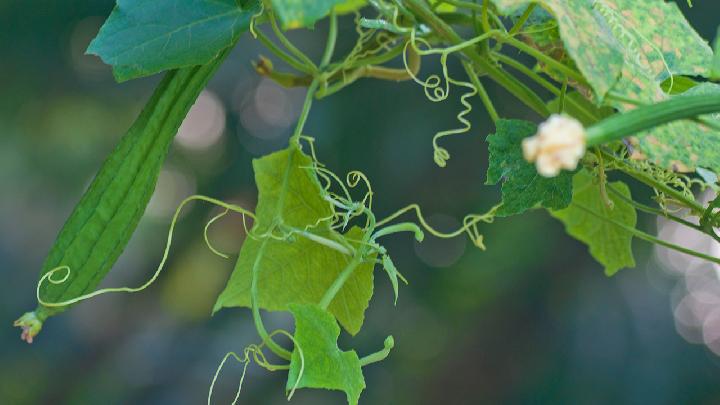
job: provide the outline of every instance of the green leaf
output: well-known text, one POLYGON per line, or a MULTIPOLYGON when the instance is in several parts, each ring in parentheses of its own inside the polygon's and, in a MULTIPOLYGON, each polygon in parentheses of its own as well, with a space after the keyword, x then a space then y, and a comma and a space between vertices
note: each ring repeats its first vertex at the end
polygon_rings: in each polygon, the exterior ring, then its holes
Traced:
POLYGON ((387 274, 390 280, 394 293, 394 302, 396 305, 399 291, 399 284, 398 279, 401 279, 407 285, 407 280, 400 274, 390 257, 387 255, 382 256, 382 263, 383 267, 387 274))
MULTIPOLYGON (((316 239, 320 237, 343 246, 357 246, 347 240, 360 240, 364 233, 358 228, 354 228, 344 235, 330 229, 329 223, 333 213, 331 204, 321 197, 322 187, 311 169, 312 160, 294 146, 264 157, 253 162, 259 193, 259 199, 256 211, 257 220, 243 245, 231 278, 215 304, 214 311, 227 307, 251 307, 250 289, 254 271, 258 274, 258 301, 260 307, 269 310, 287 310, 290 303, 318 303, 327 289, 351 260, 350 256, 302 235, 303 231, 316 239)), ((329 306, 329 310, 349 333, 356 334, 362 326, 365 311, 373 292, 373 272, 375 255, 371 255, 356 269, 329 306)))
POLYGON ((440 2, 439 0, 430 0, 429 3, 433 10, 437 13, 448 13, 455 12, 457 11, 457 7, 451 4, 447 3, 440 2))
MULTIPOLYGON (((709 46, 690 25, 676 3, 662 0, 596 0, 593 5, 596 15, 603 18, 611 30, 625 57, 625 67, 630 68, 633 74, 628 77, 625 70, 619 81, 618 86, 628 85, 635 78, 660 82, 673 75, 708 76, 712 51, 709 46)), ((619 90, 616 85, 615 91, 619 90)))
POLYGON ((661 83, 661 87, 664 92, 668 94, 673 95, 681 94, 694 87, 699 83, 686 76, 673 75, 673 76, 667 78, 661 83))
POLYGON ((590 0, 493 0, 500 12, 507 15, 512 14, 532 3, 537 3, 544 7, 554 16, 558 23, 558 28, 566 49, 568 53, 576 63, 578 69, 584 76, 593 89, 597 99, 602 100, 617 80, 623 65, 623 55, 618 48, 617 43, 612 34, 600 20, 590 6, 590 0))
POLYGON ((86 52, 99 56, 106 63, 112 66, 115 77, 120 82, 140 77, 148 76, 165 70, 204 64, 218 56, 222 50, 232 46, 238 39, 241 33, 248 29, 251 19, 259 10, 259 2, 255 0, 245 2, 245 6, 241 8, 235 0, 118 0, 115 8, 86 52))
MULTIPOLYGON (((642 104, 649 104, 665 100, 688 84, 679 78, 676 90, 675 83, 663 85, 669 78, 679 75, 691 75, 708 76, 712 57, 711 49, 689 24, 676 4, 657 0, 603 0, 596 8, 611 28, 625 55, 626 61, 620 78, 611 91, 620 97, 609 99, 610 105, 622 111, 632 110, 636 106, 623 101, 628 98, 642 104)), ((720 134, 690 121, 681 121, 658 127, 644 133, 633 141, 638 151, 635 157, 646 157, 658 165, 673 170, 686 172, 695 170, 698 165, 720 170, 717 148, 720 143, 720 134)), ((683 94, 693 94, 691 89, 683 94)))
POLYGON ((273 10, 280 20, 281 26, 285 29, 292 29, 306 27, 311 27, 318 20, 328 15, 333 8, 338 5, 347 6, 346 0, 271 0, 273 10))
MULTIPOLYGON (((705 167, 720 173, 720 133, 706 126, 690 121, 678 121, 651 129, 630 140, 637 149, 633 158, 647 158, 659 165, 672 170, 684 172, 692 172, 698 167, 705 167)), ((701 83, 679 95, 673 97, 679 97, 702 94, 717 94, 720 90, 720 85, 712 83, 701 83)), ((720 125, 720 114, 710 114, 702 117, 720 125)), ((670 96, 662 95, 663 99, 670 96)), ((628 105, 626 109, 632 109, 628 105)))
POLYGON ((361 393, 365 387, 365 383, 359 358, 355 351, 343 351, 338 348, 337 341, 340 330, 331 314, 323 310, 318 305, 304 305, 292 304, 289 308, 294 316, 296 323, 294 338, 296 346, 291 358, 290 368, 286 387, 289 392, 294 388, 318 388, 345 391, 349 404, 357 404, 361 393), (301 368, 303 372, 298 382, 301 368), (302 357, 298 348, 302 349, 302 357))
MULTIPOLYGON (((588 245, 592 256, 605 267, 605 272, 609 277, 622 268, 633 268, 635 264, 631 247, 632 233, 624 229, 611 221, 633 228, 636 226, 637 216, 634 207, 614 193, 608 190, 608 196, 612 202, 612 208, 608 207, 602 197, 599 185, 594 182, 594 177, 585 170, 581 170, 573 177, 573 185, 574 189, 572 203, 568 208, 557 211, 551 211, 551 215, 563 222, 566 230, 570 235, 588 245)), ((630 191, 627 185, 618 181, 606 185, 627 199, 631 199, 630 191)))
POLYGON ((367 0, 346 0, 335 7, 335 11, 339 14, 346 14, 351 13, 360 9, 367 5, 367 0))
POLYGON ((502 206, 496 215, 501 216, 508 216, 521 213, 538 205, 552 209, 559 209, 567 207, 571 200, 572 188, 572 175, 565 171, 553 178, 546 178, 539 175, 535 167, 522 157, 521 142, 524 138, 535 134, 537 128, 535 124, 520 120, 499 120, 496 124, 497 129, 495 134, 488 136, 490 159, 486 184, 491 185, 502 182, 502 206))

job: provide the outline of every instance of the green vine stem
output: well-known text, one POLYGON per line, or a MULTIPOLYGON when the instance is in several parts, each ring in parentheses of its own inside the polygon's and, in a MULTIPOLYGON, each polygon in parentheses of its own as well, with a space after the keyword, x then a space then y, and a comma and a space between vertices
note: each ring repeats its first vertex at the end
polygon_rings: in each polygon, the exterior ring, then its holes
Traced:
POLYGON ((494 105, 485 88, 480 80, 478 76, 474 71, 472 65, 466 61, 463 61, 462 64, 465 71, 470 81, 476 89, 479 96, 481 100, 493 123, 497 122, 500 118, 494 105))
POLYGON ((512 36, 516 35, 522 28, 531 16, 537 5, 537 3, 531 3, 526 9, 521 16, 511 28, 508 33, 511 37, 512 36))
POLYGON ((701 226, 669 213, 660 209, 648 206, 626 197, 609 184, 607 188, 615 197, 620 199, 633 206, 640 211, 668 219, 687 227, 709 235, 718 242, 720 242, 720 237, 713 233, 709 233, 701 226))
POLYGON ((691 214, 700 217, 704 214, 705 208, 695 200, 689 198, 679 191, 675 189, 647 174, 633 169, 621 158, 603 149, 600 149, 603 157, 613 162, 616 167, 631 177, 653 188, 677 201, 690 210, 691 214))
POLYGON ((394 347, 394 340, 393 336, 388 336, 384 342, 384 348, 377 352, 366 356, 360 359, 360 363, 363 367, 370 364, 382 361, 386 358, 394 347))
POLYGON ((279 357, 285 360, 290 360, 292 355, 293 354, 276 343, 267 331, 262 321, 258 299, 258 282, 260 265, 260 261, 264 255, 264 251, 268 241, 268 238, 264 238, 259 248, 255 262, 253 263, 250 293, 251 299, 251 307, 255 328, 263 342, 269 349, 279 357))
POLYGON ((640 239, 692 256, 697 257, 720 265, 720 258, 708 255, 671 243, 655 237, 649 234, 610 218, 604 217, 583 205, 574 202, 572 205, 600 219, 610 223, 630 233, 634 236, 640 239))
POLYGON ((269 18, 272 29, 275 35, 281 43, 288 51, 303 63, 303 65, 307 66, 313 74, 318 73, 318 67, 305 54, 292 44, 292 42, 287 38, 279 27, 273 13, 269 13, 269 18))
POLYGON ((313 80, 308 88, 301 112, 294 132, 290 140, 291 143, 295 142, 299 144, 303 129, 308 117, 311 106, 313 101, 314 95, 321 81, 317 78, 313 80))
POLYGON ((374 214, 366 206, 362 209, 367 215, 369 223, 364 231, 365 233, 360 243, 360 248, 356 250, 354 256, 330 286, 321 299, 319 306, 323 309, 327 309, 330 304, 342 287, 352 274, 356 268, 360 265, 371 248, 371 244, 369 242, 376 226, 376 220, 374 214))
MULTIPOLYGON (((547 116, 551 114, 544 101, 534 92, 530 88, 502 70, 490 60, 480 54, 472 47, 466 47, 461 50, 481 71, 485 73, 494 81, 506 89, 512 94, 536 112, 542 116, 547 116)), ((452 28, 434 13, 420 0, 406 0, 405 5, 414 13, 432 27, 439 36, 452 45, 457 45, 465 42, 452 28)))

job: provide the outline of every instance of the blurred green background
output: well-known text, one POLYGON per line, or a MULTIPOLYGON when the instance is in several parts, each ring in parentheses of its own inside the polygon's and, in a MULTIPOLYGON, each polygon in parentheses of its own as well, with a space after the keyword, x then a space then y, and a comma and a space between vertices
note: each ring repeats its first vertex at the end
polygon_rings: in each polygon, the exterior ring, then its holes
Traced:
MULTIPOLYGON (((607 279, 582 245, 565 235, 560 224, 542 210, 482 227, 488 251, 479 251, 463 238, 447 241, 429 240, 418 246, 405 235, 387 241, 395 262, 410 281, 394 308, 389 281, 379 272, 365 327, 357 337, 341 336, 341 348, 357 348, 361 355, 379 349, 386 335, 395 335, 396 347, 387 361, 365 368, 367 387, 360 401, 366 404, 570 403, 720 404, 720 301, 720 284, 716 267, 636 243, 637 267, 607 279)), ((258 341, 247 309, 224 310, 210 319, 211 306, 232 270, 233 262, 212 255, 201 242, 204 223, 218 211, 202 204, 192 206, 179 224, 168 268, 153 287, 134 295, 106 295, 81 304, 50 321, 32 346, 23 343, 11 321, 34 307, 37 273, 59 229, 102 161, 139 112, 158 77, 115 84, 108 67, 83 52, 114 4, 111 0, 1 0, 0 5, 0 209, 0 404, 204 404, 212 374, 225 353, 258 341)), ((487 162, 485 136, 493 130, 489 119, 475 98, 471 132, 445 142, 452 155, 448 167, 440 170, 432 161, 431 136, 438 130, 454 127, 460 106, 457 95, 438 105, 425 99, 419 85, 366 80, 314 105, 305 133, 317 139, 319 158, 338 174, 357 168, 367 173, 376 191, 376 212, 381 217, 411 202, 418 202, 439 228, 453 228, 466 212, 483 212, 499 200, 498 188, 483 185, 487 162)), ((170 217, 183 197, 198 192, 253 207, 256 196, 250 160, 283 147, 299 112, 303 90, 286 90, 254 74, 250 61, 266 52, 246 34, 199 100, 177 137, 152 202, 134 237, 104 286, 140 285, 154 271, 162 252, 170 217)), ((284 375, 250 366, 240 404, 284 404, 284 375)), ((692 10, 679 0, 690 21, 705 39, 712 40, 720 13, 718 2, 698 0, 692 10)), ((226 218, 211 227, 210 237, 219 249, 237 253, 244 236, 239 218, 226 218)), ((659 229, 664 237, 717 254, 720 249, 706 240, 645 217, 644 229, 659 229)), ((489 86, 503 117, 540 119, 504 92, 489 86)), ((230 403, 242 368, 234 363, 224 370, 215 392, 215 403, 230 403)), ((299 390, 292 404, 339 404, 345 400, 341 392, 299 390)), ((324 42, 325 24, 312 31, 292 32, 291 39, 315 56, 324 42)), ((349 50, 355 38, 351 20, 345 19, 340 34, 340 48, 349 50)), ((286 314, 267 314, 271 326, 293 327, 286 314)), ((423 74, 437 70, 437 62, 427 62, 423 74)), ((647 191, 636 187, 636 194, 646 199, 647 191)), ((453 63, 452 75, 463 75, 453 63)))

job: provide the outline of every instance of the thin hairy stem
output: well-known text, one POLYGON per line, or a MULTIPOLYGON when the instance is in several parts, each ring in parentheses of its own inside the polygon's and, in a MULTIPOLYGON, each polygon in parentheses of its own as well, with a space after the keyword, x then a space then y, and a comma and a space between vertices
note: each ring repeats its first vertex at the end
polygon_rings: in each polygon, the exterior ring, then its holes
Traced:
POLYGON ((581 204, 573 202, 572 205, 602 220, 621 228, 636 237, 651 243, 655 244, 692 256, 718 264, 720 264, 720 258, 701 253, 660 239, 654 236, 618 221, 601 215, 581 204))

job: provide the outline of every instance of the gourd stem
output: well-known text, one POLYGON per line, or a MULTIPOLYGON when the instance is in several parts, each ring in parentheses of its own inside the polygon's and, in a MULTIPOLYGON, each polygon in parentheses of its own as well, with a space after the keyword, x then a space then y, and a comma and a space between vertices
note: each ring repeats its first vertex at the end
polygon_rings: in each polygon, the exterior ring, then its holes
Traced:
POLYGON ((628 112, 614 115, 601 121, 587 129, 587 146, 590 147, 621 139, 627 136, 635 134, 676 120, 693 118, 705 114, 720 112, 720 94, 714 95, 707 95, 692 95, 676 97, 669 100, 650 105, 642 106, 628 112))

